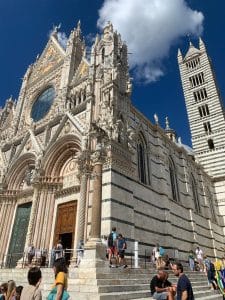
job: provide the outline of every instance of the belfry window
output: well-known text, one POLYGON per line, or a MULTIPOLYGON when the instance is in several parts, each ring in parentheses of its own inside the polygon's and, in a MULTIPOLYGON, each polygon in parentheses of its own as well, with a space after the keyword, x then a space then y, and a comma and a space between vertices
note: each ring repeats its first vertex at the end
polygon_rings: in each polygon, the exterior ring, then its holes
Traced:
POLYGON ((173 199, 178 202, 179 200, 179 193, 177 179, 177 174, 174 162, 173 162, 172 158, 169 158, 169 168, 170 182, 171 190, 173 199))
POLYGON ((207 122, 203 123, 204 128, 205 132, 205 133, 209 134, 213 131, 211 131, 211 127, 210 122, 207 122))
POLYGON ((209 112, 209 108, 207 104, 206 104, 202 106, 200 106, 198 107, 199 113, 199 114, 201 118, 209 115, 210 113, 209 112))
POLYGON ((186 67, 190 70, 192 70, 200 66, 200 58, 198 57, 186 63, 186 67))
POLYGON ((207 92, 205 88, 198 90, 193 93, 194 97, 196 102, 199 102, 204 100, 207 99, 207 92))
POLYGON ((191 177, 191 181, 192 195, 194 203, 194 207, 196 212, 198 213, 202 212, 200 210, 199 195, 198 197, 197 185, 195 180, 192 174, 191 177))
POLYGON ((212 139, 209 139, 208 142, 209 149, 211 150, 215 149, 214 143, 212 139))
POLYGON ((204 76, 203 72, 200 73, 190 77, 189 78, 190 85, 192 88, 203 84, 205 82, 204 77, 204 76))

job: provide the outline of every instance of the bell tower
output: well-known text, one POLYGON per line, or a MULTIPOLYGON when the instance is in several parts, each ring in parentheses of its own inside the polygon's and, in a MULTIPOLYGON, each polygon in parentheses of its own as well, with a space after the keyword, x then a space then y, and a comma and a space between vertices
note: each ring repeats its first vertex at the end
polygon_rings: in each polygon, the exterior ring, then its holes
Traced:
POLYGON ((208 174, 218 179, 225 175, 225 124, 224 111, 222 101, 217 84, 211 61, 207 53, 204 43, 200 37, 199 42, 199 48, 195 48, 191 42, 190 43, 189 48, 185 56, 183 57, 180 50, 178 50, 178 61, 183 89, 186 106, 191 133, 193 150, 194 150, 196 157, 208 174))

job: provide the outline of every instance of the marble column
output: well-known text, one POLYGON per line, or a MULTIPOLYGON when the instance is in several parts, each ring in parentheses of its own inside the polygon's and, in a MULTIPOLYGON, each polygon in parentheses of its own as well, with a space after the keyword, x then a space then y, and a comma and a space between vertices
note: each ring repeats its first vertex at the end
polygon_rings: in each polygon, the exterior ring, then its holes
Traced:
POLYGON ((84 246, 84 256, 80 264, 80 269, 84 271, 85 270, 92 270, 96 276, 97 269, 105 266, 106 263, 105 258, 105 245, 102 244, 101 239, 101 222, 102 200, 102 173, 103 165, 105 158, 105 152, 100 145, 96 145, 96 150, 91 157, 93 168, 92 174, 93 186, 92 202, 91 219, 91 230, 90 235, 87 241, 84 246))
POLYGON ((46 230, 45 241, 43 245, 44 248, 49 250, 50 248, 50 242, 52 230, 53 218, 54 214, 55 202, 55 193, 56 187, 51 187, 51 189, 49 192, 49 198, 48 209, 46 217, 47 219, 46 230))
POLYGON ((26 234, 25 250, 32 242, 33 244, 34 233, 34 229, 35 221, 37 213, 38 206, 39 194, 39 187, 38 185, 34 185, 34 188, 32 200, 32 204, 30 216, 28 228, 27 235, 26 234))
POLYGON ((15 210, 15 208, 16 204, 14 199, 7 199, 6 202, 7 207, 6 208, 5 220, 4 224, 5 224, 2 235, 3 237, 2 250, 6 255, 7 248, 10 238, 10 231, 13 225, 12 226, 13 217, 15 210))
POLYGON ((45 186, 41 191, 41 195, 40 195, 38 211, 36 221, 35 231, 34 240, 34 247, 36 248, 40 248, 41 239, 42 233, 43 225, 45 214, 45 205, 47 190, 45 186))
POLYGON ((101 221, 102 193, 102 161, 99 160, 99 161, 95 163, 93 170, 93 189, 92 208, 91 227, 91 231, 90 238, 91 240, 100 241, 101 241, 101 221))
MULTIPOLYGON (((90 154, 88 150, 84 150, 77 156, 78 172, 79 170, 78 176, 80 179, 80 195, 77 206, 77 215, 75 227, 74 249, 77 249, 80 241, 82 240, 84 243, 85 237, 85 223, 86 213, 87 185, 88 179, 90 172, 90 154)), ((77 259, 77 252, 76 250, 73 252, 73 256, 71 260, 71 265, 74 265, 77 259)))
POLYGON ((76 234, 75 239, 74 246, 76 249, 78 245, 80 240, 83 240, 84 242, 85 231, 84 233, 85 227, 85 217, 86 207, 87 187, 88 176, 86 173, 82 173, 84 174, 81 174, 80 189, 80 197, 78 201, 77 211, 76 228, 76 234))

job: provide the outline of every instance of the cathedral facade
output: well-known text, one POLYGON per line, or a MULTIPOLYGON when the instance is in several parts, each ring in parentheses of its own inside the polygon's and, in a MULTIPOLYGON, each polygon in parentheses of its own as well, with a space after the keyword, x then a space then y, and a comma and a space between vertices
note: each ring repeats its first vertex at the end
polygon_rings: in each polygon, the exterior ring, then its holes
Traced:
MULTIPOLYGON (((89 59, 87 58, 79 22, 77 27, 72 31, 65 47, 61 44, 56 29, 51 35, 43 52, 27 70, 24 76, 18 100, 8 99, 1 112, 0 121, 0 137, 1 141, 0 160, 0 235, 0 262, 5 264, 10 255, 14 255, 16 266, 26 248, 32 243, 36 249, 52 249, 60 238, 65 249, 76 249, 80 240, 86 243, 91 240, 100 240, 101 236, 108 235, 114 225, 127 239, 128 253, 132 253, 135 241, 139 241, 139 251, 142 255, 157 243, 163 246, 170 255, 185 259, 189 250, 199 246, 211 257, 220 256, 224 237, 223 213, 218 204, 218 191, 215 187, 215 179, 205 166, 197 161, 192 150, 177 141, 175 132, 170 128, 168 121, 165 129, 160 127, 156 115, 154 125, 133 106, 130 99, 132 90, 127 58, 127 47, 110 23, 106 25, 101 36, 96 36, 89 59)), ((185 60, 180 53, 179 62, 183 69, 192 60, 191 56, 185 60)))

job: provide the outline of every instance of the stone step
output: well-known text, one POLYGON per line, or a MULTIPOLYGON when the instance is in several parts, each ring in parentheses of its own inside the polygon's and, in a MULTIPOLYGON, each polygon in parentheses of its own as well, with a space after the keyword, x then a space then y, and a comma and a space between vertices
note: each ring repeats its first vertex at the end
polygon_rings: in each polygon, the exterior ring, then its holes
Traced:
MULTIPOLYGON (((71 294, 71 299, 88 300, 93 299, 91 300, 99 299, 103 300, 124 299, 143 299, 150 298, 149 286, 151 278, 156 274, 156 270, 134 269, 109 268, 104 267, 97 273, 94 280, 92 271, 88 269, 82 273, 82 279, 79 280, 78 269, 74 269, 70 270, 68 282, 69 287, 67 291, 71 294), (94 298, 90 291, 95 290, 100 293, 99 297, 94 298), (79 286, 83 287, 85 292, 80 297, 79 290, 79 286)), ((206 276, 204 273, 196 272, 186 272, 192 283, 195 296, 196 299, 207 300, 222 300, 222 296, 215 293, 216 292, 211 291, 208 285, 206 276)), ((15 269, 11 270, 7 269, 1 269, 0 276, 0 282, 7 281, 11 279, 15 280, 17 285, 21 284, 26 286, 27 282, 27 275, 28 269, 15 269)), ((42 273, 43 277, 41 287, 43 295, 43 299, 45 299, 49 292, 54 281, 54 275, 52 269, 43 268, 42 273)), ((170 270, 169 280, 174 283, 178 282, 176 278, 170 270)))
MULTIPOLYGON (((129 293, 129 292, 112 293, 110 294, 106 293, 104 294, 100 294, 100 300, 116 300, 114 299, 123 300, 133 299, 138 300, 146 300, 146 298, 150 300, 150 299, 153 300, 149 291, 148 290, 145 290, 141 291, 134 291, 129 293)), ((209 291, 201 292, 194 292, 195 299, 204 300, 222 300, 222 295, 214 292, 215 291, 207 290, 209 291)), ((84 299, 79 299, 82 300, 84 299)))

